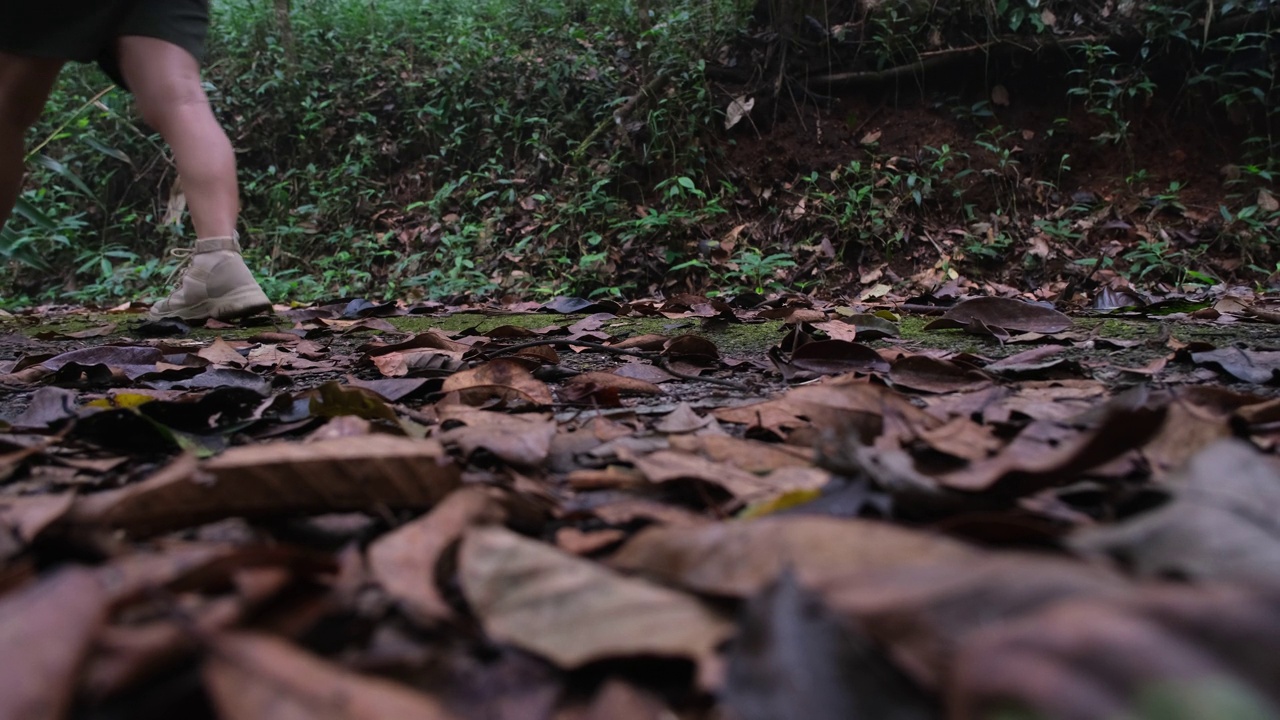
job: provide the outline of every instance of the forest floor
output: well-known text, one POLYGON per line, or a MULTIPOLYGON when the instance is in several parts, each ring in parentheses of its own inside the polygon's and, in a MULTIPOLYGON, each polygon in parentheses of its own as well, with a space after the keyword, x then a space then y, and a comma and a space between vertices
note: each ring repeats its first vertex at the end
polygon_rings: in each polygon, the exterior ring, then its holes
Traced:
POLYGON ((31 707, 68 708, 81 717, 264 717, 287 710, 310 717, 715 718, 937 717, 987 718, 1012 705, 1046 717, 1161 717, 1169 703, 1191 703, 1200 717, 1274 717, 1273 666, 1250 655, 1277 637, 1280 469, 1271 454, 1280 438, 1280 357, 1268 298, 1237 294, 1074 318, 1026 300, 984 297, 902 313, 903 302, 833 303, 794 295, 743 308, 699 296, 623 303, 562 298, 542 306, 340 303, 203 328, 143 321, 140 309, 41 308, 0 322, 0 716, 31 707))

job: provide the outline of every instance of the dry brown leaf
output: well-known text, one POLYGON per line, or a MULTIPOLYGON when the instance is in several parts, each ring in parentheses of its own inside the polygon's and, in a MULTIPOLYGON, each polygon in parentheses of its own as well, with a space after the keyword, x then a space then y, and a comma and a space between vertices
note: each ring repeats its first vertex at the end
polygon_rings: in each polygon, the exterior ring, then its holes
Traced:
POLYGON ((1129 583, 1111 573, 1070 560, 1016 553, 989 553, 932 563, 901 563, 831 579, 817 589, 828 606, 857 620, 865 630, 888 648, 898 665, 926 687, 937 688, 951 669, 955 652, 970 633, 1028 614, 1057 602, 1076 597, 1122 597, 1132 591, 1129 583))
POLYGON ((467 457, 482 447, 510 465, 527 468, 540 467, 548 458, 552 440, 556 433, 556 424, 550 417, 538 414, 513 414, 483 411, 465 406, 449 406, 440 408, 440 419, 459 421, 466 424, 438 433, 437 438, 443 443, 458 446, 467 457))
POLYGON ((604 389, 616 391, 620 395, 661 395, 665 392, 656 385, 646 380, 633 378, 613 373, 594 371, 577 375, 565 382, 563 386, 566 390, 588 386, 593 386, 597 389, 604 389))
POLYGON ((65 717, 72 704, 79 670, 88 654, 93 638, 106 620, 108 608, 107 594, 93 572, 72 567, 0 598, 0 718, 23 720, 57 719, 65 717))
POLYGON ((813 327, 826 333, 832 340, 836 340, 850 342, 854 341, 858 334, 858 330, 855 324, 848 322, 843 319, 835 319, 829 321, 813 323, 813 327))
POLYGON ((79 498, 71 513, 76 521, 126 529, 137 534, 190 526, 230 516, 265 517, 303 513, 334 512, 375 508, 425 508, 433 505, 459 484, 460 471, 438 442, 379 435, 304 443, 279 442, 233 448, 199 466, 199 473, 191 456, 184 456, 143 482, 124 488, 79 498))
POLYGON ((414 350, 401 352, 391 352, 371 357, 372 362, 383 376, 391 378, 405 377, 409 375, 440 376, 452 373, 462 368, 461 353, 453 354, 438 350, 414 350))
POLYGON ((1081 433, 1064 441, 1064 429, 1055 423, 1033 422, 995 456, 973 463, 967 468, 939 475, 937 480, 946 487, 967 492, 988 491, 1002 483, 1001 491, 1021 496, 1049 486, 1061 480, 1074 478, 1083 472, 1102 465, 1144 444, 1159 430, 1164 417, 1165 409, 1113 407, 1098 428, 1081 433))
POLYGON ((943 425, 920 432, 920 439, 935 450, 964 460, 975 461, 984 459, 1001 448, 1004 444, 994 433, 989 426, 980 425, 965 417, 955 417, 943 425))
POLYGON ((731 634, 731 625, 690 596, 639 580, 623 577, 592 561, 581 559, 500 528, 476 528, 465 534, 460 551, 460 582, 467 600, 489 636, 544 656, 562 668, 571 669, 604 659, 643 656, 690 659, 701 663, 710 660, 716 646, 731 634))
POLYGON ((1182 707, 1181 718, 1262 718, 1280 715, 1280 675, 1273 660, 1273 650, 1280 645, 1280 597, 1274 592, 1255 592, 1233 587, 1166 586, 1147 588, 1132 598, 1113 603, 1089 598, 1055 604, 1039 613, 976 633, 961 646, 949 686, 948 716, 961 720, 982 720, 997 712, 1016 708, 1046 720, 1085 720, 1115 717, 1162 717, 1155 707, 1182 707))
POLYGON ((659 351, 663 349, 666 344, 670 339, 668 336, 655 334, 646 334, 629 338, 611 344, 611 347, 622 349, 633 349, 647 351, 659 351))
POLYGON ((187 659, 200 649, 199 635, 222 631, 243 620, 248 605, 240 597, 221 597, 198 608, 184 607, 184 617, 180 620, 165 618, 137 625, 109 625, 99 632, 90 657, 83 672, 79 691, 92 702, 97 703, 116 696, 161 674, 187 659))
POLYGON ((437 700, 398 683, 354 673, 307 653, 280 639, 254 633, 228 633, 216 639, 203 672, 205 686, 222 720, 386 720, 394 718, 411 718, 423 720, 451 720, 456 717, 437 700))
POLYGON ((659 451, 641 455, 624 450, 619 452, 620 459, 631 462, 650 482, 660 484, 684 480, 700 481, 722 488, 738 501, 757 500, 780 491, 762 478, 740 470, 715 463, 695 455, 673 451, 659 451))
POLYGON ((988 333, 995 330, 1049 334, 1060 332, 1071 327, 1072 323, 1069 317, 1049 307, 1029 303, 1011 298, 993 297, 977 297, 962 302, 947 311, 942 317, 926 326, 925 330, 952 328, 965 328, 972 332, 988 333))
POLYGON ((746 472, 756 474, 766 473, 786 467, 812 467, 814 452, 810 449, 796 446, 742 439, 727 435, 681 435, 670 437, 671 449, 700 454, 716 463, 726 463, 746 472))
POLYGON ((573 527, 562 527, 556 533, 555 537, 556 545, 561 549, 575 555, 590 555, 616 544, 627 537, 627 533, 621 530, 609 529, 590 531, 583 531, 573 527))
POLYGON ((701 416, 687 403, 682 401, 675 409, 665 415, 655 424, 654 429, 659 432, 673 434, 691 433, 705 427, 715 419, 701 416))
POLYGON ((461 536, 466 529, 474 525, 503 523, 507 515, 504 505, 487 489, 476 487, 463 487, 453 493, 427 514, 378 538, 368 549, 368 560, 371 573, 409 616, 419 622, 429 624, 455 620, 455 612, 441 595, 436 583, 436 568, 441 557, 461 536))
POLYGON ((901 358, 892 364, 889 377, 894 386, 931 393, 970 392, 984 388, 992 383, 992 379, 980 370, 963 366, 951 361, 920 355, 913 355, 901 358))
POLYGON ((610 559, 611 566, 630 572, 638 572, 665 583, 708 594, 741 597, 753 595, 778 577, 783 570, 790 569, 802 583, 815 585, 856 571, 924 561, 957 562, 974 556, 978 551, 965 544, 938 535, 897 527, 884 522, 838 519, 819 516, 785 516, 691 527, 660 527, 643 530, 610 559))
POLYGON ((611 372, 616 375, 654 383, 659 383, 671 381, 677 378, 661 368, 645 362, 632 362, 628 361, 611 372))
POLYGON ((1280 578, 1280 462, 1240 439, 1220 440, 1192 457, 1187 464, 1169 477, 1164 485, 1174 490, 1174 500, 1115 524, 1084 529, 1073 537, 1070 545, 1082 553, 1112 555, 1138 576, 1154 578, 1174 576, 1196 580, 1227 580, 1243 582, 1277 582, 1280 578))
POLYGON ((13 497, 0 495, 0 531, 10 531, 19 540, 24 543, 30 543, 44 530, 62 518, 70 509, 75 501, 73 492, 51 495, 38 495, 13 497))
POLYGON ((243 368, 247 363, 246 358, 219 336, 208 346, 200 349, 196 354, 212 364, 239 368, 243 368))
POLYGON ((442 390, 446 392, 458 392, 463 403, 470 405, 480 405, 493 400, 508 402, 524 402, 539 406, 550 406, 554 403, 550 390, 545 383, 537 379, 517 361, 501 358, 488 362, 476 368, 459 372, 445 379, 442 390))

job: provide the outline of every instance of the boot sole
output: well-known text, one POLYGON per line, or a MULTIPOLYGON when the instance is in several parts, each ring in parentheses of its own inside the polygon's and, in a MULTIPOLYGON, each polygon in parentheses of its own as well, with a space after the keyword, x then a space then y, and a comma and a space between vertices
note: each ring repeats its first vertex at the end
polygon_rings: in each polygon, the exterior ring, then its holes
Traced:
POLYGON ((270 301, 258 287, 249 288, 244 288, 216 298, 211 298, 186 308, 179 312, 172 312, 161 315, 151 312, 150 316, 154 321, 165 317, 176 317, 185 321, 211 318, 219 320, 234 320, 269 311, 273 308, 270 301))

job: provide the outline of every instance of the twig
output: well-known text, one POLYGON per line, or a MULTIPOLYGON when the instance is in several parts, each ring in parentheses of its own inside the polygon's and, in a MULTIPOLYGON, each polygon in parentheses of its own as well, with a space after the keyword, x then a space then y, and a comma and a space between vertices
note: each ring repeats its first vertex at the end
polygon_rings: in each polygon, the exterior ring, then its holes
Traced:
POLYGON ((919 54, 918 59, 914 62, 877 71, 856 71, 830 74, 810 79, 809 84, 851 84, 880 82, 918 73, 935 66, 944 64, 955 59, 986 53, 998 47, 1015 47, 1030 51, 1098 42, 1109 39, 1103 36, 1082 36, 1038 43, 1028 47, 1019 44, 1017 38, 1000 38, 989 42, 964 47, 947 49, 919 54))
POLYGON ((620 125, 644 102, 649 98, 655 96, 670 80, 670 76, 666 72, 661 72, 625 103, 599 124, 578 146, 573 152, 571 156, 575 161, 605 132, 612 126, 620 125))

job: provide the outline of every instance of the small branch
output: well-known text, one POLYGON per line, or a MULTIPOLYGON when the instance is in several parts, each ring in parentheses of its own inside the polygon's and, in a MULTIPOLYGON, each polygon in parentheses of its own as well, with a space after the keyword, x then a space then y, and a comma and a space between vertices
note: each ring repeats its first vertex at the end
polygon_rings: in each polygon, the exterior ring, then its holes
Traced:
POLYGON ((1021 38, 1001 38, 985 43, 957 48, 952 48, 920 54, 915 62, 878 71, 858 71, 830 74, 809 79, 809 84, 861 84, 882 82, 920 73, 930 68, 945 64, 958 59, 987 53, 996 48, 1005 47, 1017 48, 1030 52, 1052 48, 1067 47, 1104 41, 1110 39, 1103 36, 1082 36, 1036 43, 1029 47, 1021 44, 1021 38))
POLYGON ((573 152, 571 156, 575 162, 592 144, 612 126, 620 126, 645 102, 650 98, 656 96, 670 80, 670 76, 666 72, 661 72, 626 102, 598 125, 579 145, 573 152))

